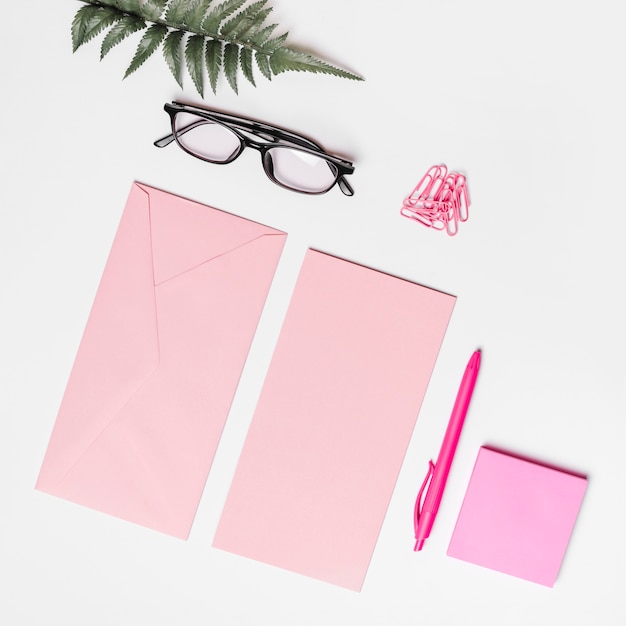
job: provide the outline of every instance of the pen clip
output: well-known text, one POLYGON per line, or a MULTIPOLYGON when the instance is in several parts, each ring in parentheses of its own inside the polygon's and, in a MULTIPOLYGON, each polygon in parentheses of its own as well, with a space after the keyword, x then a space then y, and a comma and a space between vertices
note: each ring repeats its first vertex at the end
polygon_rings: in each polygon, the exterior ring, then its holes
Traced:
POLYGON ((432 460, 430 460, 428 470, 425 478, 418 492, 415 504, 414 511, 414 527, 416 533, 422 511, 423 501, 422 497, 426 489, 432 478, 435 469, 435 465, 432 460))

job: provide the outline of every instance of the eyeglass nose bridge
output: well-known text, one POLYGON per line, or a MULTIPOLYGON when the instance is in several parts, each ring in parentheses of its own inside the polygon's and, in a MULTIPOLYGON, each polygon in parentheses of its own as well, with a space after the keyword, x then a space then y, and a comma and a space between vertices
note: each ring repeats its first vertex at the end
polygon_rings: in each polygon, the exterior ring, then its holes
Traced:
POLYGON ((259 151, 263 155, 264 151, 265 153, 270 144, 261 142, 239 133, 243 147, 250 147, 259 151))
MULTIPOLYGON (((266 139, 267 143, 259 141, 248 135, 248 132, 253 133, 253 131, 243 131, 238 128, 234 128, 216 120, 214 122, 228 129, 238 137, 240 146, 238 150, 234 152, 232 156, 226 161, 224 163, 231 163, 237 159, 248 147, 253 149, 259 152, 264 170, 266 168, 266 155, 269 149, 276 145, 273 137, 266 139)), ((261 135, 261 133, 256 133, 255 131, 254 135, 261 135)))

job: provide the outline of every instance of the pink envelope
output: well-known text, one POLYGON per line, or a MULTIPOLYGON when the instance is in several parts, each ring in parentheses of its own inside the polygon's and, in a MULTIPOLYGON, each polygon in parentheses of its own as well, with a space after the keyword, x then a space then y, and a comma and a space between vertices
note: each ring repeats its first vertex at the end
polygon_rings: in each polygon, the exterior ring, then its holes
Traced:
POLYGON ((552 587, 556 580, 588 483, 585 477, 567 472, 482 446, 479 452, 467 491, 448 550, 450 556, 541 584, 552 587))
POLYGON ((311 249, 307 252, 214 539, 215 547, 354 590, 360 591, 456 298, 311 249))
POLYGON ((180 538, 187 538, 208 473, 287 234, 141 184, 133 184, 86 327, 35 488, 180 538))

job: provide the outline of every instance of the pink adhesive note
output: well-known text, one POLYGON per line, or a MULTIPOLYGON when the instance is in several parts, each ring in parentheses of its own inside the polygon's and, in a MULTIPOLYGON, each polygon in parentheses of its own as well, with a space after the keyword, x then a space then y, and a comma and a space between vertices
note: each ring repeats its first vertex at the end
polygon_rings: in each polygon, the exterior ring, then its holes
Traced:
POLYGON ((587 484, 586 478, 488 448, 482 447, 479 452, 466 494, 448 550, 450 556, 541 584, 552 587, 556 579, 580 508, 587 484))
POLYGON ((360 591, 455 301, 452 296, 311 249, 307 252, 248 434, 214 540, 215 547, 354 590, 360 591))
POLYGON ((80 345, 37 482, 39 490, 181 538, 187 538, 210 467, 287 234, 136 182, 132 187, 80 345))

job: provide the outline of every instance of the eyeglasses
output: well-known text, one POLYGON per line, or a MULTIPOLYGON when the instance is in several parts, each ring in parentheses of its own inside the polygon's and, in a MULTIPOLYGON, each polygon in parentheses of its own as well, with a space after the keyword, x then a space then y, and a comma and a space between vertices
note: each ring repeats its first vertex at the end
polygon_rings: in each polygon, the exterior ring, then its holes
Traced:
POLYGON ((317 143, 293 132, 261 122, 199 107, 174 102, 163 107, 171 119, 172 133, 154 142, 155 146, 162 148, 175 141, 186 152, 202 160, 216 164, 227 164, 232 162, 248 147, 259 150, 265 173, 274 183, 291 190, 307 194, 323 194, 337 184, 345 195, 351 196, 355 193, 344 176, 354 173, 354 167, 351 162, 329 154, 317 143))

